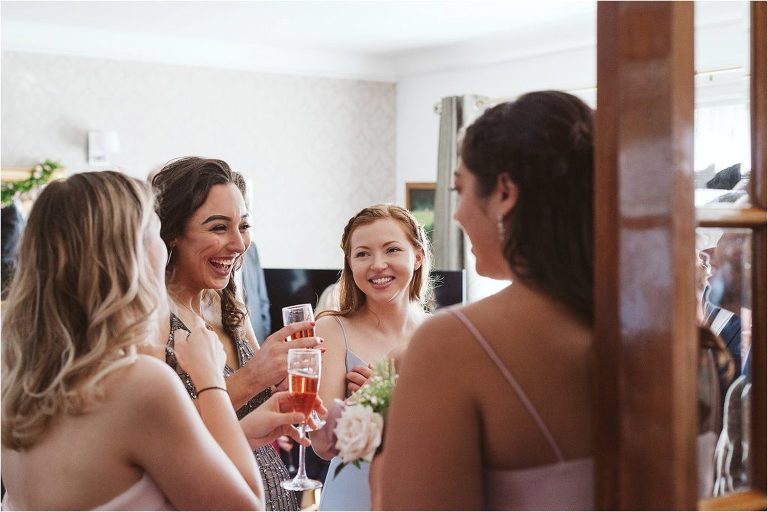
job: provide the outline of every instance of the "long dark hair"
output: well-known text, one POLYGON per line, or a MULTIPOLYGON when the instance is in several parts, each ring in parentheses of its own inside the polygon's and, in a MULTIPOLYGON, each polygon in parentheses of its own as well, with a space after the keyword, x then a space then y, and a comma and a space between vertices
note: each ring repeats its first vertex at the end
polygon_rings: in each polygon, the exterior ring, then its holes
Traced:
POLYGON ((540 290, 565 304, 591 324, 593 311, 593 112, 584 102, 572 95, 557 91, 543 91, 525 94, 515 101, 501 104, 488 110, 466 130, 461 156, 465 166, 477 179, 479 197, 487 197, 496 187, 499 175, 507 174, 519 189, 517 202, 513 209, 503 220, 505 235, 503 246, 504 255, 517 279, 540 290))
MULTIPOLYGON (((223 184, 235 184, 245 198, 245 182, 240 174, 231 170, 228 164, 222 160, 197 157, 184 157, 167 163, 152 179, 152 184, 157 190, 157 212, 161 222, 161 237, 170 251, 170 241, 181 235, 184 231, 187 221, 205 201, 212 187, 223 184)), ((224 289, 217 291, 221 301, 222 322, 225 332, 233 338, 238 335, 245 318, 245 307, 236 297, 235 271, 241 266, 242 254, 235 263, 228 283, 224 289)), ((172 256, 168 263, 167 271, 172 272, 174 262, 172 256)))

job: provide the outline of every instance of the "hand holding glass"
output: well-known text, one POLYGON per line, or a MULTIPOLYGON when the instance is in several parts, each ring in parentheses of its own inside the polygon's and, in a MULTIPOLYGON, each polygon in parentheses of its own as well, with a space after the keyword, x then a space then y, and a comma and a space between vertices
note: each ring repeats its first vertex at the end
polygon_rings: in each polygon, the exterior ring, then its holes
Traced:
MULTIPOLYGON (((286 326, 295 323, 307 321, 314 321, 313 309, 311 304, 300 304, 282 308, 283 325, 286 326)), ((310 414, 311 418, 317 427, 313 428, 306 424, 306 431, 319 430, 324 426, 325 422, 317 413, 314 409, 310 414)), ((314 328, 308 330, 300 331, 288 337, 287 341, 305 337, 311 337, 315 336, 314 328)))
MULTIPOLYGON (((315 404, 319 384, 321 365, 321 352, 317 349, 288 349, 288 367, 289 389, 292 398, 293 410, 304 414, 304 419, 298 428, 302 439, 306 436, 306 422, 315 404)), ((281 482, 281 486, 289 490, 299 491, 320 488, 322 483, 307 477, 305 463, 305 447, 299 445, 299 465, 297 473, 293 479, 281 482)))

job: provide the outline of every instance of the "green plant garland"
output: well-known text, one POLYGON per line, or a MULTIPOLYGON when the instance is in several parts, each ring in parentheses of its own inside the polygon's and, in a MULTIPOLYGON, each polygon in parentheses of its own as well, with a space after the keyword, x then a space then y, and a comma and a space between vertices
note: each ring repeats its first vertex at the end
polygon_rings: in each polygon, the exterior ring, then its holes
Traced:
POLYGON ((47 160, 34 166, 30 171, 30 177, 24 180, 2 184, 0 200, 3 207, 10 205, 17 195, 29 192, 36 187, 43 185, 49 182, 56 169, 61 168, 61 164, 55 161, 50 160, 47 160))

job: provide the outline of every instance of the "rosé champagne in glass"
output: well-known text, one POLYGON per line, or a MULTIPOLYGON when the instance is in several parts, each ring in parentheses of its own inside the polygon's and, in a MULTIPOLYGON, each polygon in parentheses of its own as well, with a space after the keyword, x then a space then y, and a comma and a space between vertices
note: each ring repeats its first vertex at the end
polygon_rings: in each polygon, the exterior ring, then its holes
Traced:
MULTIPOLYGON (((287 363, 288 363, 289 391, 294 412, 301 412, 305 417, 299 427, 299 432, 302 439, 306 436, 306 424, 316 399, 319 385, 321 366, 321 352, 317 349, 289 349, 287 363)), ((299 466, 296 476, 292 479, 281 482, 282 487, 289 490, 300 491, 321 488, 323 483, 307 477, 305 462, 305 448, 299 445, 299 466)))
MULTIPOLYGON (((309 321, 314 321, 313 309, 311 304, 300 304, 282 308, 282 314, 284 327, 294 323, 309 321)), ((315 337, 314 328, 310 328, 304 330, 298 331, 287 338, 287 341, 291 341, 303 337, 315 337)))

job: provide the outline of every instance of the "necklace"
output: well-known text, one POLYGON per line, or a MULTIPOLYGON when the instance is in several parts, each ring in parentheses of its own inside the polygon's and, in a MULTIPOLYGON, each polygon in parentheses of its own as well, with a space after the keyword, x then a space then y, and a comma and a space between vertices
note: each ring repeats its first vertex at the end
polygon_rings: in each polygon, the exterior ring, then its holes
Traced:
MULTIPOLYGON (((212 331, 213 331, 213 327, 211 325, 205 318, 202 314, 195 312, 192 308, 181 302, 177 301, 174 298, 174 302, 175 304, 180 305, 188 310, 196 316, 202 320, 207 330, 212 331)), ((202 312, 202 307, 201 310, 202 312)))

